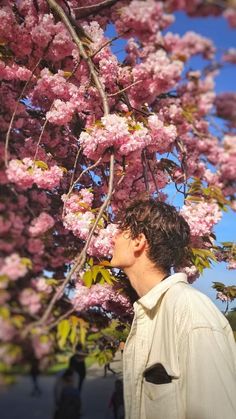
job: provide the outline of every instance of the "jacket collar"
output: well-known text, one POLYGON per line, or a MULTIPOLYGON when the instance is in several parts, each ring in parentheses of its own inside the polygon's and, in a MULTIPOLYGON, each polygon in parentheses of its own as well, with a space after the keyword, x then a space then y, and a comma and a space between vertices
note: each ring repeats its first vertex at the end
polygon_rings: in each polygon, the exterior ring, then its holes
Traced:
POLYGON ((136 302, 134 304, 134 309, 137 309, 139 305, 141 305, 145 308, 149 310, 153 309, 157 303, 158 301, 162 296, 170 287, 176 283, 181 282, 188 283, 186 274, 184 273, 177 273, 170 276, 163 281, 159 283, 154 287, 146 294, 142 297, 136 302))

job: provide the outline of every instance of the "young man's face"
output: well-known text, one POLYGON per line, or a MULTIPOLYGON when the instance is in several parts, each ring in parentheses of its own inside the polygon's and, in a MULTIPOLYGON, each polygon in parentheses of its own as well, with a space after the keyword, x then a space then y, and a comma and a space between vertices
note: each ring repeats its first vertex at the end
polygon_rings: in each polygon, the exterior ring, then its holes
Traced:
POLYGON ((113 240, 114 246, 113 250, 113 254, 111 262, 110 262, 112 267, 124 269, 124 268, 132 266, 132 265, 134 261, 134 256, 133 241, 128 230, 123 231, 119 230, 118 231, 113 240))

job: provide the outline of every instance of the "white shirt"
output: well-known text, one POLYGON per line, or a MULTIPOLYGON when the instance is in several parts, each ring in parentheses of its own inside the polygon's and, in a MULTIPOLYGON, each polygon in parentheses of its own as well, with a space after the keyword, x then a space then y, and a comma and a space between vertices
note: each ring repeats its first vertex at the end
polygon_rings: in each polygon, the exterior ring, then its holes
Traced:
POLYGON ((236 347, 232 331, 228 321, 209 298, 189 285, 185 274, 178 273, 169 277, 154 287, 134 304, 135 314, 131 330, 124 349, 124 391, 126 419, 236 419, 236 347), (162 364, 172 381, 168 383, 158 383, 148 382, 143 375, 145 370, 157 368, 156 364, 162 364))

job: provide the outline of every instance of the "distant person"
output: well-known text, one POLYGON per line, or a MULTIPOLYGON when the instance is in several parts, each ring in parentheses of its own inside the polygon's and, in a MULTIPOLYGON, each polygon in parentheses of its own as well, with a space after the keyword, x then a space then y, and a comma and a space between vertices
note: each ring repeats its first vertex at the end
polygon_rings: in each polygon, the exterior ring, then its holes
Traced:
POLYGON ((86 368, 85 359, 87 355, 87 352, 83 350, 83 348, 82 344, 79 343, 76 347, 76 351, 74 355, 71 357, 70 362, 70 363, 73 368, 77 373, 79 377, 78 384, 78 388, 80 392, 81 393, 84 380, 86 376, 86 368))
POLYGON ((111 369, 110 362, 106 363, 105 362, 104 369, 104 379, 107 375, 107 371, 109 371, 113 374, 117 374, 116 373, 112 368, 111 369))
POLYGON ((119 347, 121 354, 121 358, 123 355, 123 354, 125 343, 124 341, 120 341, 119 347))
POLYGON ((122 380, 118 379, 115 382, 115 388, 110 400, 109 407, 111 407, 113 409, 114 419, 124 419, 124 408, 123 389, 123 384, 122 380))
POLYGON ((79 419, 81 411, 81 406, 80 393, 78 389, 78 375, 74 369, 70 365, 62 374, 58 376, 55 386, 54 390, 55 400, 55 408, 54 419, 79 419))
POLYGON ((40 396, 42 392, 38 382, 39 377, 40 373, 39 361, 37 358, 33 358, 31 359, 30 368, 30 374, 33 386, 31 393, 31 396, 40 396))

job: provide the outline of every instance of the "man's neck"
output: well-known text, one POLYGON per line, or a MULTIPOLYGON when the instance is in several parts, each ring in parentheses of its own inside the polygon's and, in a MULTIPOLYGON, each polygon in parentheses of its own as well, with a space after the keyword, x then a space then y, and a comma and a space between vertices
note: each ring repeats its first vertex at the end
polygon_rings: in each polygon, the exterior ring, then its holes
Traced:
POLYGON ((132 286, 140 297, 144 296, 146 294, 154 287, 164 279, 167 275, 167 273, 158 268, 151 265, 141 265, 137 265, 131 267, 124 270, 129 279, 132 286))

